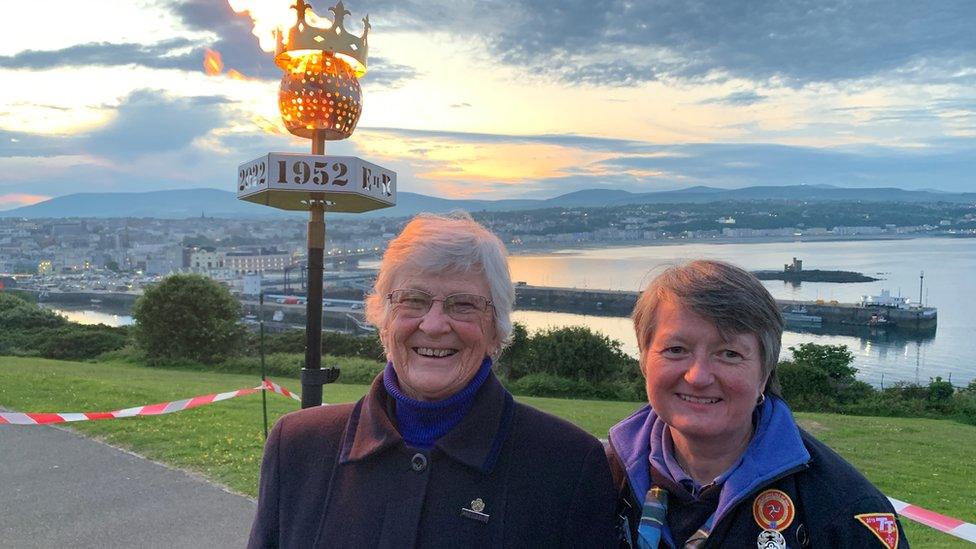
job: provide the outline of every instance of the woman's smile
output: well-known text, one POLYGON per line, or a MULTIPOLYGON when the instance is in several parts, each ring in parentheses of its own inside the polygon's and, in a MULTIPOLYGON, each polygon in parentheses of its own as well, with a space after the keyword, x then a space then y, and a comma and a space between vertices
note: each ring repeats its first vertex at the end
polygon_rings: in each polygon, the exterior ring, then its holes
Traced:
POLYGON ((663 300, 656 313, 658 326, 644 350, 642 360, 648 398, 654 410, 671 428, 674 437, 716 442, 724 440, 742 442, 752 430, 752 413, 765 382, 761 369, 758 339, 752 334, 738 334, 727 338, 709 321, 670 300, 663 300))

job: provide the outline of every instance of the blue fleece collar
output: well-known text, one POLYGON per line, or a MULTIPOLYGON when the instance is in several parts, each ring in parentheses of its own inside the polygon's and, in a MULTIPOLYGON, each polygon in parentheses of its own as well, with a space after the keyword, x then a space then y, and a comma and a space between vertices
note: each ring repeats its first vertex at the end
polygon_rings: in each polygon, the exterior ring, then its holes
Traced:
MULTIPOLYGON (((782 399, 769 395, 760 410, 754 436, 737 466, 725 480, 721 491, 714 524, 718 524, 724 515, 745 497, 758 488, 788 471, 810 462, 810 456, 801 439, 799 430, 787 405, 782 399)), ((611 428, 609 435, 610 443, 627 472, 629 482, 639 504, 650 487, 649 462, 664 476, 671 477, 666 466, 651 457, 654 435, 653 431, 662 429, 666 425, 648 405, 641 409, 611 428)), ((670 539, 669 529, 665 528, 666 538, 670 539)))

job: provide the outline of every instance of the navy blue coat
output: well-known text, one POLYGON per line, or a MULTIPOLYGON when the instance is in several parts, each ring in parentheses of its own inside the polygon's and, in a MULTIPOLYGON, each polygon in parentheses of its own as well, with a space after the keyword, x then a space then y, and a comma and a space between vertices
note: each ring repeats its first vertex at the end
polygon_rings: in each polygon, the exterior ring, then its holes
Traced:
POLYGON ((426 453, 405 445, 392 420, 393 402, 384 389, 381 376, 374 381, 369 393, 357 403, 312 408, 285 415, 275 426, 268 439, 262 466, 258 507, 249 542, 250 548, 269 547, 612 547, 616 541, 614 517, 616 495, 603 447, 596 439, 571 424, 516 402, 492 374, 477 393, 473 407, 461 422, 426 453))
MULTIPOLYGON (((854 516, 865 513, 896 513, 887 498, 846 461, 823 443, 801 430, 802 440, 811 457, 808 463, 783 473, 775 480, 757 489, 730 512, 714 527, 703 548, 734 547, 755 547, 761 530, 754 517, 753 506, 755 497, 765 490, 776 489, 786 493, 796 506, 796 517, 782 534, 789 548, 871 549, 885 547, 868 528, 858 522, 854 516)), ((610 446, 608 450, 620 492, 622 527, 630 526, 630 535, 622 535, 620 547, 636 547, 622 538, 636 540, 643 502, 638 500, 626 479, 624 468, 610 446)), ((670 525, 680 522, 684 515, 699 515, 702 522, 715 508, 700 510, 695 502, 673 498, 666 517, 670 525)), ((685 492, 651 467, 653 480, 676 495, 685 492)), ((900 521, 890 526, 898 528, 898 549, 909 549, 909 544, 900 521)), ((660 547, 667 547, 663 540, 660 547)))

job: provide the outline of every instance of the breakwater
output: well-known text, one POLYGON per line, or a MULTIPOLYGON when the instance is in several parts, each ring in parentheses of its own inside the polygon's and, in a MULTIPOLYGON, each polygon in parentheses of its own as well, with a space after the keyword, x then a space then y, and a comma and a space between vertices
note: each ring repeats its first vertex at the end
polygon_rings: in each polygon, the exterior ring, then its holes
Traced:
MULTIPOLYGON (((823 325, 869 326, 909 333, 933 333, 937 324, 937 309, 929 307, 903 309, 875 306, 863 307, 858 304, 814 301, 776 300, 782 311, 802 307, 808 315, 821 317, 823 325), (878 326, 878 319, 882 315, 886 321, 883 326, 878 326)), ((629 316, 640 294, 635 291, 598 290, 571 288, 532 286, 520 284, 516 288, 516 309, 562 312, 601 316, 629 316)))

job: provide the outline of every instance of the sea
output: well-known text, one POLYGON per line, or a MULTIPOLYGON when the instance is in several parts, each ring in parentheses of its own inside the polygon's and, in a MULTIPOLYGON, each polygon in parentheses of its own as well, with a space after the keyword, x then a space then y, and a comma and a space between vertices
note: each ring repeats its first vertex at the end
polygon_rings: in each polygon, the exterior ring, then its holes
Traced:
MULTIPOLYGON (((513 279, 534 285, 639 291, 666 266, 701 258, 728 261, 749 270, 780 270, 795 257, 802 260, 805 269, 857 271, 882 280, 864 283, 789 283, 781 281, 763 281, 773 296, 782 299, 858 302, 863 295, 877 295, 883 290, 918 301, 920 296, 925 305, 938 308, 938 326, 934 335, 920 336, 903 335, 893 329, 851 329, 842 335, 792 327, 784 334, 781 358, 790 358, 789 347, 806 342, 847 346, 854 354, 858 378, 879 387, 898 382, 926 383, 937 376, 963 387, 976 377, 976 239, 949 237, 859 241, 810 241, 714 244, 708 243, 600 248, 514 255, 509 259, 513 279)), ((582 324, 620 341, 624 351, 636 357, 638 352, 632 324, 628 318, 589 316, 550 312, 516 311, 513 319, 526 325, 530 332, 543 328, 582 324)))
MULTIPOLYGON (((917 238, 913 239, 769 242, 763 243, 697 243, 560 250, 541 253, 514 253, 509 259, 513 280, 533 285, 638 291, 667 266, 701 258, 729 261, 749 270, 780 270, 795 257, 802 260, 805 269, 857 271, 882 280, 864 283, 790 283, 778 281, 763 281, 774 297, 784 299, 857 302, 865 295, 877 295, 883 290, 919 301, 919 296, 925 305, 938 308, 938 326, 934 335, 904 335, 894 329, 846 329, 844 334, 816 329, 791 327, 784 333, 781 359, 790 358, 790 347, 806 342, 847 346, 854 354, 858 378, 876 386, 888 386, 897 382, 926 383, 937 376, 963 387, 976 378, 976 238, 917 238)), ((633 357, 639 355, 632 324, 628 318, 519 310, 513 313, 514 320, 525 324, 530 333, 543 328, 583 325, 621 342, 622 349, 633 357)), ((117 325, 132 324, 132 318, 123 312, 61 309, 57 309, 75 322, 117 325)))

